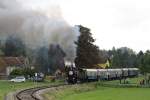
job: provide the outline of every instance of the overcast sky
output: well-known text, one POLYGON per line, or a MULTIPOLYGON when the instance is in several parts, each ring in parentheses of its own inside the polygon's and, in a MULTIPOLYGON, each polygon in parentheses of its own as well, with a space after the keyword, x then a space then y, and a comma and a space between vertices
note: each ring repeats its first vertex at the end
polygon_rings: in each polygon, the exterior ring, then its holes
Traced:
POLYGON ((76 25, 80 24, 82 25, 90 28, 93 35, 96 40, 96 44, 101 48, 99 49, 110 49, 114 46, 118 48, 118 47, 122 47, 126 46, 138 52, 139 50, 143 50, 144 51, 148 49, 150 49, 150 41, 149 37, 150 31, 150 4, 149 0, 17 0, 22 2, 23 6, 27 6, 27 9, 30 8, 37 10, 42 10, 46 12, 48 15, 48 12, 49 6, 56 5, 60 8, 61 12, 62 15, 67 22, 71 25, 76 25))
POLYGON ((147 0, 148 1, 140 0, 72 0, 69 2, 63 2, 62 9, 64 16, 69 23, 74 24, 82 24, 90 28, 96 39, 96 44, 100 46, 100 48, 105 49, 110 49, 113 47, 111 46, 119 47, 126 46, 132 48, 136 51, 150 49, 150 41, 149 37, 150 31, 150 2, 147 0))

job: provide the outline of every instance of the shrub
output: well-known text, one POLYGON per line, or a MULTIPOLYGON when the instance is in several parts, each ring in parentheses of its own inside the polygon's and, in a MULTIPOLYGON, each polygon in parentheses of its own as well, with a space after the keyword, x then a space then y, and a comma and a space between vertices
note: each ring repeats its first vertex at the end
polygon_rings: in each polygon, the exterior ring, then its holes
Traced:
POLYGON ((35 70, 28 67, 24 68, 21 68, 23 69, 19 68, 15 69, 10 73, 10 76, 16 77, 17 76, 25 76, 26 78, 34 76, 35 70))
POLYGON ((23 75, 22 70, 20 69, 14 69, 10 74, 10 76, 15 76, 13 77, 23 75))

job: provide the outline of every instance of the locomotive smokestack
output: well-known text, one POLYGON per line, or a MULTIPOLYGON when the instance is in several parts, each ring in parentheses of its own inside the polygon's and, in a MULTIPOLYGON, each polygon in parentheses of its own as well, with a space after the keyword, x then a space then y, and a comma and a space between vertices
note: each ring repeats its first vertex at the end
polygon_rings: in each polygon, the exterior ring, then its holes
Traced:
POLYGON ((75 67, 75 63, 73 61, 69 61, 65 60, 65 66, 67 67, 71 67, 69 66, 74 67, 75 67))

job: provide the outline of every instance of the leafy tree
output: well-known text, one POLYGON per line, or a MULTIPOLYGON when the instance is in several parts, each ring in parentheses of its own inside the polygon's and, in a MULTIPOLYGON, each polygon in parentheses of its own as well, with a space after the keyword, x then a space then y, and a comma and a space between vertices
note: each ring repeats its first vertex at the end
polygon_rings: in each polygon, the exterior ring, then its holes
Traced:
POLYGON ((49 66, 51 67, 49 67, 51 71, 51 73, 53 73, 58 69, 64 70, 65 65, 64 62, 64 58, 66 55, 62 48, 57 44, 56 45, 52 44, 49 46, 48 56, 49 58, 49 66))
POLYGON ((48 52, 48 48, 44 47, 42 47, 38 49, 36 53, 35 60, 36 69, 40 71, 41 72, 46 73, 44 74, 48 73, 49 69, 49 63, 48 52))
POLYGON ((140 57, 142 58, 138 58, 142 61, 140 61, 140 65, 139 68, 140 68, 142 72, 146 74, 146 73, 150 73, 150 51, 146 51, 146 53, 145 54, 140 57))
POLYGON ((137 55, 136 60, 136 66, 140 68, 141 68, 142 65, 143 67, 144 54, 141 50, 137 55))
POLYGON ((34 75, 36 71, 34 70, 36 69, 32 69, 28 67, 21 69, 22 71, 22 73, 27 79, 29 75, 29 77, 35 76, 34 75))
POLYGON ((25 56, 26 55, 25 48, 26 48, 24 43, 23 43, 21 39, 14 36, 11 36, 7 38, 6 41, 4 50, 5 56, 25 56))
POLYGON ((26 77, 26 79, 29 75, 30 77, 34 76, 34 74, 36 71, 35 70, 28 67, 24 68, 17 68, 13 70, 12 71, 10 74, 10 76, 16 77, 17 76, 22 76, 22 75, 26 77))
POLYGON ((120 67, 121 68, 130 67, 128 68, 132 67, 136 67, 136 56, 135 52, 131 49, 126 47, 121 47, 123 48, 115 49, 115 47, 112 51, 112 57, 113 55, 112 60, 112 67, 118 67, 116 68, 120 67))
POLYGON ((0 50, 0 56, 3 56, 4 54, 1 48, 0 50))
POLYGON ((1 40, 0 41, 0 56, 3 56, 4 54, 2 50, 3 50, 1 40))
POLYGON ((23 75, 23 73, 22 69, 15 69, 9 74, 12 76, 18 76, 23 75))
POLYGON ((100 63, 101 60, 99 54, 99 48, 95 45, 93 44, 95 41, 92 36, 92 33, 91 33, 89 28, 84 27, 80 25, 77 27, 79 27, 80 35, 78 38, 78 40, 74 43, 77 45, 77 49, 76 53, 77 51, 76 55, 77 54, 75 59, 75 63, 78 68, 82 68, 86 67, 87 68, 91 68, 96 64, 100 63))
POLYGON ((105 50, 100 50, 101 63, 102 61, 103 63, 107 61, 107 60, 111 60, 109 59, 111 58, 109 53, 111 53, 109 51, 105 50))
POLYGON ((36 68, 38 70, 41 72, 45 73, 46 74, 53 74, 57 69, 61 69, 63 70, 65 65, 64 62, 64 58, 66 54, 65 53, 59 45, 56 45, 52 44, 48 47, 50 48, 44 47, 42 47, 37 50, 35 62, 36 68))

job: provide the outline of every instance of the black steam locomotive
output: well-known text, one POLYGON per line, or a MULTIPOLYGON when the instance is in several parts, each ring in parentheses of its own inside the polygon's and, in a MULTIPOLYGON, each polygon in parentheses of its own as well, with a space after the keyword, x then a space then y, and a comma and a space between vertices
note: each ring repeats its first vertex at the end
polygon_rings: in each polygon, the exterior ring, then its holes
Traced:
POLYGON ((72 66, 69 67, 68 66, 66 71, 67 79, 68 83, 72 83, 73 84, 79 82, 97 81, 100 80, 109 80, 120 79, 132 77, 135 77, 139 75, 139 69, 137 68, 126 68, 110 69, 78 69, 72 66))
POLYGON ((66 69, 67 82, 73 84, 77 83, 77 69, 73 66, 67 66, 66 69))

